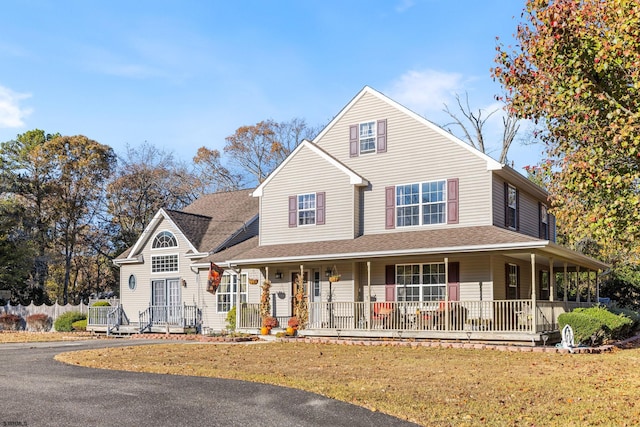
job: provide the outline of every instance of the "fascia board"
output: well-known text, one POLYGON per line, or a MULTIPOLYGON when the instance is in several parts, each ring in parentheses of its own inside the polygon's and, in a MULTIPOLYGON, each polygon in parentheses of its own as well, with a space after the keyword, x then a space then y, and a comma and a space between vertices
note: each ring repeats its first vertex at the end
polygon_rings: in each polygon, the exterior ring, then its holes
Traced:
POLYGON ((269 264, 284 262, 311 261, 333 259, 376 258, 392 256, 427 255, 442 253, 453 253, 484 252, 506 250, 540 249, 548 245, 549 241, 539 241, 537 242, 522 242, 505 244, 462 246, 429 248, 427 249, 422 248, 401 250, 375 251, 367 252, 341 253, 284 257, 229 260, 228 263, 232 265, 254 264, 261 263, 269 264))
POLYGON ((295 157, 298 152, 305 148, 309 149, 318 155, 348 176, 352 185, 363 186, 368 185, 368 181, 351 170, 321 149, 314 143, 304 139, 287 157, 256 189, 251 195, 254 197, 261 197, 265 186, 295 157))

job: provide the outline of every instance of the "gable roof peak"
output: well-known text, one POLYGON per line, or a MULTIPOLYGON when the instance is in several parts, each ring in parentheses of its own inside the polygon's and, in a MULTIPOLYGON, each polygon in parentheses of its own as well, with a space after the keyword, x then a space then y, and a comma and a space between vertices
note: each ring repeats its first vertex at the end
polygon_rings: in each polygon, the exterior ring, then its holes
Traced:
POLYGON ((310 150, 319 156, 345 174, 349 177, 350 184, 358 186, 364 186, 368 185, 368 181, 364 178, 349 168, 319 147, 315 143, 305 139, 295 148, 275 170, 271 172, 267 178, 253 191, 252 196, 255 197, 261 197, 263 194, 264 187, 278 174, 280 170, 286 166, 297 153, 306 148, 310 150))

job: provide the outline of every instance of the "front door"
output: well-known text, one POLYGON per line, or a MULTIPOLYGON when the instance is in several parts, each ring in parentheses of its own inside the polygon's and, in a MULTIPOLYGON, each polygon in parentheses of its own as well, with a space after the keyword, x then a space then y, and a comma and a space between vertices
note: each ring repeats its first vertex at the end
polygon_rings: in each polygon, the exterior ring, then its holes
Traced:
POLYGON ((179 279, 159 279, 152 281, 152 304, 153 308, 152 317, 153 322, 160 323, 171 323, 176 324, 180 323, 181 314, 180 311, 180 292, 179 279))

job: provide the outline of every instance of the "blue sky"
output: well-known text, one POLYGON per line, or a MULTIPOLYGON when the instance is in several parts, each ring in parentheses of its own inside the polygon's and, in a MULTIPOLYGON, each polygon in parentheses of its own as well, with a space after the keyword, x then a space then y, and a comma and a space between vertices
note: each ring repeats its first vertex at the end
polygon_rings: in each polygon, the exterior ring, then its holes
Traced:
MULTIPOLYGON (((301 116, 311 125, 325 124, 367 84, 440 125, 451 121, 442 111, 444 102, 455 107, 454 95, 468 93, 472 108, 496 108, 494 97, 501 89, 490 77, 497 37, 509 43, 518 23, 525 0, 227 0, 135 1, 3 0, 0 30, 0 141, 10 140, 20 133, 37 128, 66 135, 83 134, 123 153, 127 144, 134 147, 146 141, 189 161, 201 145, 222 150, 226 138, 239 127, 268 119, 282 121, 301 116)), ((543 147, 515 144, 509 153, 517 169, 536 162, 543 147)), ((488 127, 489 135, 497 140, 500 120, 496 114, 488 127)))

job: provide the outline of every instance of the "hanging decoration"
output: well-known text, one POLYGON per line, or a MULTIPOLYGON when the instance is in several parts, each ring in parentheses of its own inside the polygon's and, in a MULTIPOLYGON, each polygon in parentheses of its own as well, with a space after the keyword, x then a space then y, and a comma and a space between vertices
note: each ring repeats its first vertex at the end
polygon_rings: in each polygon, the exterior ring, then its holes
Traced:
POLYGON ((207 285, 207 292, 215 294, 220 283, 224 272, 224 269, 216 265, 215 263, 211 262, 209 269, 207 285))

